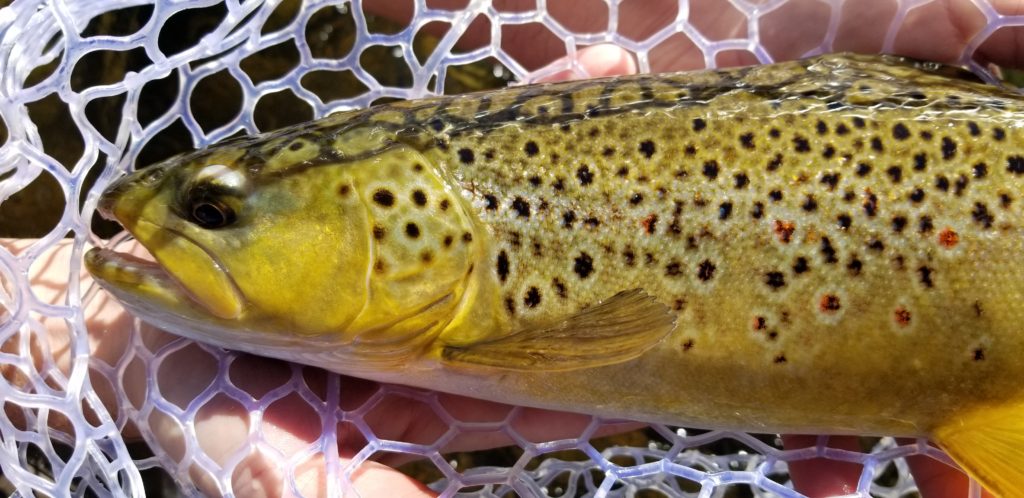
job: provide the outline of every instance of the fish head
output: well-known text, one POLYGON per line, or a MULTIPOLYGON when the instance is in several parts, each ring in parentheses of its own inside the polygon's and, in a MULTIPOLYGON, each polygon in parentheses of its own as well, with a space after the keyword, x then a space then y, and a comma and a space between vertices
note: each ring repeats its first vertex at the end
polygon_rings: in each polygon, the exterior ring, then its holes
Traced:
POLYGON ((251 139, 240 144, 201 151, 142 169, 117 181, 100 197, 99 213, 120 222, 153 256, 155 264, 106 249, 94 249, 87 254, 86 266, 99 282, 137 315, 162 328, 229 347, 238 343, 272 345, 304 338, 317 338, 331 345, 354 341, 391 343, 442 323, 465 289, 467 277, 471 272, 472 224, 458 197, 437 167, 418 149, 372 130, 340 133, 331 142, 310 133, 251 139))

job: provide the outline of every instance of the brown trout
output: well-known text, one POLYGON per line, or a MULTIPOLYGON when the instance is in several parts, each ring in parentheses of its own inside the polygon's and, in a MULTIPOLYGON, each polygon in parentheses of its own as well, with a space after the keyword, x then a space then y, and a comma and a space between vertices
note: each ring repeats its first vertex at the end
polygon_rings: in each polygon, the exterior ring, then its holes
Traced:
POLYGON ((1024 263, 1024 100, 1016 93, 982 83, 964 70, 888 57, 832 55, 768 66, 551 84, 383 105, 224 144, 140 170, 113 184, 101 200, 100 212, 121 222, 155 257, 157 265, 96 248, 85 263, 101 284, 137 315, 172 332, 225 347, 296 361, 348 374, 519 404, 700 427, 766 432, 929 436, 989 489, 1005 496, 1024 496, 1024 263))

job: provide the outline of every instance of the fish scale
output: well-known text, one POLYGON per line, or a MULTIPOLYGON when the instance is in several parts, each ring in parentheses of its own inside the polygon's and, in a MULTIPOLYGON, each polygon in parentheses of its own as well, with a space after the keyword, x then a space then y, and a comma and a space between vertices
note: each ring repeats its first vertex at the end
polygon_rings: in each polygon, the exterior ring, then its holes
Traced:
POLYGON ((363 376, 507 402, 702 427, 752 431, 931 436, 986 485, 1006 495, 1022 492, 1019 473, 991 470, 1020 457, 1007 442, 1024 444, 1024 400, 1023 267, 1016 261, 1024 248, 1021 206, 1024 167, 1019 94, 983 84, 961 70, 891 57, 832 55, 771 66, 518 87, 494 92, 389 104, 199 151, 119 181, 101 201, 101 211, 120 220, 156 257, 166 275, 96 250, 85 261, 98 280, 132 310, 166 329, 201 340, 363 376))

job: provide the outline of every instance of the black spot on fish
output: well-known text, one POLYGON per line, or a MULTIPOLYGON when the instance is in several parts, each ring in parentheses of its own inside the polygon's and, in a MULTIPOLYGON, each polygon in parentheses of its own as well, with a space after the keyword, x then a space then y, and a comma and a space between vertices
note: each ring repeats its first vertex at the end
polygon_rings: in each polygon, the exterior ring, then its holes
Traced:
POLYGON ((739 138, 741 144, 744 148, 751 149, 755 149, 754 141, 754 137, 753 133, 748 133, 741 134, 739 138))
POLYGON ((631 249, 626 249, 622 254, 624 261, 627 266, 634 266, 635 262, 635 252, 631 249))
POLYGON ((552 284, 558 296, 564 300, 567 296, 567 290, 566 286, 562 281, 557 278, 552 280, 552 284))
POLYGON ((1024 157, 1018 155, 1010 156, 1007 161, 1008 164, 1007 169, 1010 172, 1016 174, 1024 174, 1024 157))
POLYGON ((935 228, 931 217, 927 216, 922 216, 919 220, 919 232, 923 234, 931 232, 935 228))
POLYGON ((957 149, 957 145, 955 141, 948 137, 943 137, 941 141, 941 148, 943 159, 949 160, 955 156, 957 149))
POLYGON ((781 167, 783 160, 782 154, 776 154, 769 162, 767 166, 767 171, 774 171, 781 167))
POLYGON ((514 315, 515 313, 515 301, 511 298, 506 298, 505 301, 505 305, 506 309, 509 314, 514 315))
POLYGON ((807 196, 804 202, 801 206, 803 210, 807 212, 811 212, 816 211, 818 206, 817 202, 812 195, 807 195, 807 196))
POLYGON ((769 130, 769 133, 770 137, 774 138, 778 138, 782 135, 779 129, 774 127, 769 130))
POLYGON ((828 128, 825 122, 821 120, 818 120, 816 124, 816 129, 819 135, 824 135, 828 133, 828 128))
POLYGON ((529 178, 528 177, 528 181, 533 187, 537 187, 540 186, 542 182, 541 178, 537 175, 534 175, 529 178))
POLYGON ((412 199, 414 203, 418 206, 425 206, 427 203, 427 198, 425 193, 421 190, 415 190, 412 194, 412 199))
POLYGON ((839 227, 844 230, 849 229, 852 223, 852 218, 847 214, 840 214, 837 218, 839 227))
POLYGON ((541 300, 541 296, 539 290, 535 287, 530 287, 527 292, 524 298, 524 303, 528 308, 533 308, 540 304, 541 300))
POLYGON ((615 150, 613 147, 607 146, 602 150, 602 155, 605 157, 610 157, 614 154, 615 150))
POLYGON ((704 175, 709 179, 714 180, 717 176, 719 172, 719 168, 718 164, 715 160, 711 160, 704 163, 702 171, 704 175))
POLYGON ((524 146, 524 152, 530 157, 536 156, 539 152, 539 148, 535 141, 527 141, 524 146))
POLYGON ((898 166, 893 166, 887 169, 887 173, 890 177, 893 183, 899 183, 902 178, 902 169, 898 166))
POLYGON ((496 210, 498 206, 498 200, 495 196, 487 193, 484 197, 486 202, 485 208, 489 210, 496 210))
POLYGON ((600 225, 600 221, 595 217, 589 217, 584 220, 584 224, 589 228, 595 228, 599 226, 600 225))
POLYGON ((585 252, 581 252, 574 260, 573 271, 582 279, 584 279, 591 275, 593 271, 593 261, 591 256, 585 252))
POLYGON ((467 244, 471 242, 473 238, 471 233, 467 232, 464 232, 461 238, 463 242, 467 244))
POLYGON ((865 212, 869 217, 873 217, 877 214, 878 204, 878 200, 877 195, 869 190, 865 191, 865 199, 863 203, 863 207, 865 212))
POLYGON ((915 154, 913 158, 914 164, 913 168, 917 171, 923 171, 927 166, 927 155, 924 153, 915 154))
POLYGON ((894 216, 892 219, 892 228, 895 233, 901 233, 906 226, 908 221, 906 217, 902 216, 894 216))
POLYGON ((920 188, 915 188, 911 193, 909 197, 912 202, 917 203, 922 202, 925 196, 924 190, 920 188))
POLYGON ((414 239, 419 237, 420 233, 419 227, 414 223, 407 223, 405 227, 405 232, 407 236, 414 239))
POLYGON ((570 210, 563 213, 562 224, 563 228, 572 228, 574 223, 576 219, 576 215, 574 211, 570 210))
POLYGON ((885 151, 882 143, 879 137, 872 137, 871 140, 871 148, 876 151, 879 152, 885 151))
POLYGON ((840 175, 837 173, 826 173, 822 175, 820 182, 825 185, 827 185, 830 191, 834 191, 839 183, 840 175))
POLYGON ((747 186, 749 182, 747 175, 743 173, 737 173, 734 177, 734 184, 736 189, 741 189, 747 186))
POLYGON ((922 266, 918 268, 918 272, 920 276, 920 280, 923 285, 928 288, 934 287, 932 276, 933 270, 926 266, 922 266))
POLYGON ((513 210, 515 210, 519 217, 526 218, 530 218, 530 206, 528 202, 521 197, 517 196, 513 201, 511 206, 513 210))
POLYGON ((781 201, 783 198, 783 193, 779 190, 771 190, 768 195, 769 199, 775 202, 781 201))
POLYGON ((983 162, 979 162, 973 166, 973 174, 976 179, 984 178, 987 174, 987 164, 983 162))
POLYGON ((633 205, 637 205, 643 202, 643 195, 640 193, 634 193, 630 198, 629 202, 633 205))
POLYGON ((501 282, 505 282, 509 274, 510 269, 508 255, 504 250, 499 253, 497 259, 496 266, 496 270, 499 278, 501 282))
POLYGON ((938 190, 940 190, 944 192, 948 192, 950 185, 949 181, 944 175, 940 175, 936 177, 935 186, 938 190))
POLYGON ((966 188, 969 182, 969 181, 966 175, 960 174, 954 184, 954 193, 956 196, 960 196, 966 188))
POLYGON ((972 216, 974 220, 985 228, 991 228, 994 221, 994 216, 989 211, 986 205, 980 202, 976 202, 972 211, 972 216))
POLYGON ((985 359, 985 354, 984 349, 979 347, 980 348, 975 348, 972 352, 972 357, 974 361, 984 361, 985 359))
POLYGON ((785 275, 781 272, 774 271, 765 273, 765 284, 774 289, 778 289, 785 286, 785 275))
POLYGON ((719 220, 725 220, 729 218, 731 214, 732 210, 732 202, 722 202, 719 207, 719 220))
POLYGON ((460 161, 464 164, 472 164, 474 161, 474 152, 470 149, 466 148, 462 148, 458 150, 458 154, 460 161))
POLYGON ((902 123, 897 123, 893 128, 892 132, 894 138, 901 141, 910 137, 910 133, 907 127, 902 123))
POLYGON ((974 136, 979 136, 981 133, 980 127, 976 123, 972 121, 968 121, 967 126, 971 135, 974 136))
POLYGON ((704 119, 700 118, 695 118, 692 123, 694 132, 695 131, 700 131, 705 129, 706 127, 706 123, 704 119))
POLYGON ((443 238, 443 243, 445 247, 450 247, 454 240, 454 237, 451 235, 446 235, 444 239, 443 238))
POLYGON ((751 217, 755 219, 761 219, 764 214, 764 204, 758 201, 754 203, 754 205, 751 210, 751 217))
POLYGON ((849 133, 849 128, 844 124, 841 123, 836 127, 835 132, 836 134, 841 136, 849 133))
POLYGON ((809 265, 807 259, 803 257, 797 257, 793 265, 792 269, 795 274, 801 274, 809 271, 809 265))
POLYGON ((860 177, 864 177, 870 173, 872 169, 870 165, 862 162, 857 165, 856 174, 860 177))
POLYGON ((299 141, 294 141, 288 146, 289 150, 293 151, 297 151, 301 149, 303 147, 303 143, 299 141))
POLYGON ((821 241, 821 251, 827 264, 833 264, 839 261, 836 257, 836 251, 832 245, 828 237, 823 237, 821 241))
POLYGON ((858 116, 855 116, 852 120, 853 125, 857 128, 864 128, 866 123, 864 119, 858 116))
POLYGON ((851 258, 851 259, 847 265, 847 269, 851 275, 856 276, 860 274, 863 267, 863 263, 855 256, 851 258))
POLYGON ((811 149, 809 141, 805 137, 797 136, 793 139, 794 149, 796 152, 805 153, 810 151, 811 149))
POLYGON ((706 259, 698 264, 697 273, 698 279, 704 282, 711 280, 714 276, 716 269, 716 265, 709 260, 710 259, 706 259))
POLYGON ((587 186, 593 182, 593 175, 592 173, 587 165, 583 165, 577 169, 577 177, 579 180, 581 185, 587 186))
POLYGON ((1001 128, 997 127, 993 129, 993 138, 997 141, 1002 141, 1005 137, 1005 131, 1001 128))
POLYGON ((375 225, 373 228, 373 236, 375 240, 382 240, 386 235, 386 228, 380 225, 375 225))
POLYGON ((655 151, 655 145, 653 141, 649 140, 645 140, 639 144, 639 150, 646 158, 650 158, 654 155, 655 151))
POLYGON ((395 198, 393 194, 389 191, 385 189, 380 189, 375 191, 372 197, 375 203, 382 206, 386 207, 390 207, 394 205, 395 198))
POLYGON ((678 277, 681 273, 681 263, 674 261, 665 266, 665 275, 671 277, 678 277))
POLYGON ((824 147, 822 154, 823 157, 827 159, 832 158, 835 154, 835 149, 833 146, 829 144, 824 147))
POLYGON ((442 211, 446 211, 450 206, 450 201, 447 199, 442 199, 439 203, 439 209, 442 211))
POLYGON ((346 184, 339 186, 339 194, 344 197, 348 195, 351 191, 351 186, 347 184, 346 184))

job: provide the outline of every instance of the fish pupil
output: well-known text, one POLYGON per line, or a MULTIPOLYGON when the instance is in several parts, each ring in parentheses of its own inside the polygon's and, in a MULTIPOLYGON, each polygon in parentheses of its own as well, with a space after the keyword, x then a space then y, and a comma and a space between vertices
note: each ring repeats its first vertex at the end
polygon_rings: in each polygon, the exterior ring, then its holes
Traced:
POLYGON ((193 222, 201 227, 208 229, 222 228, 234 222, 235 218, 233 210, 229 207, 216 201, 202 200, 193 204, 191 211, 191 217, 193 222))

